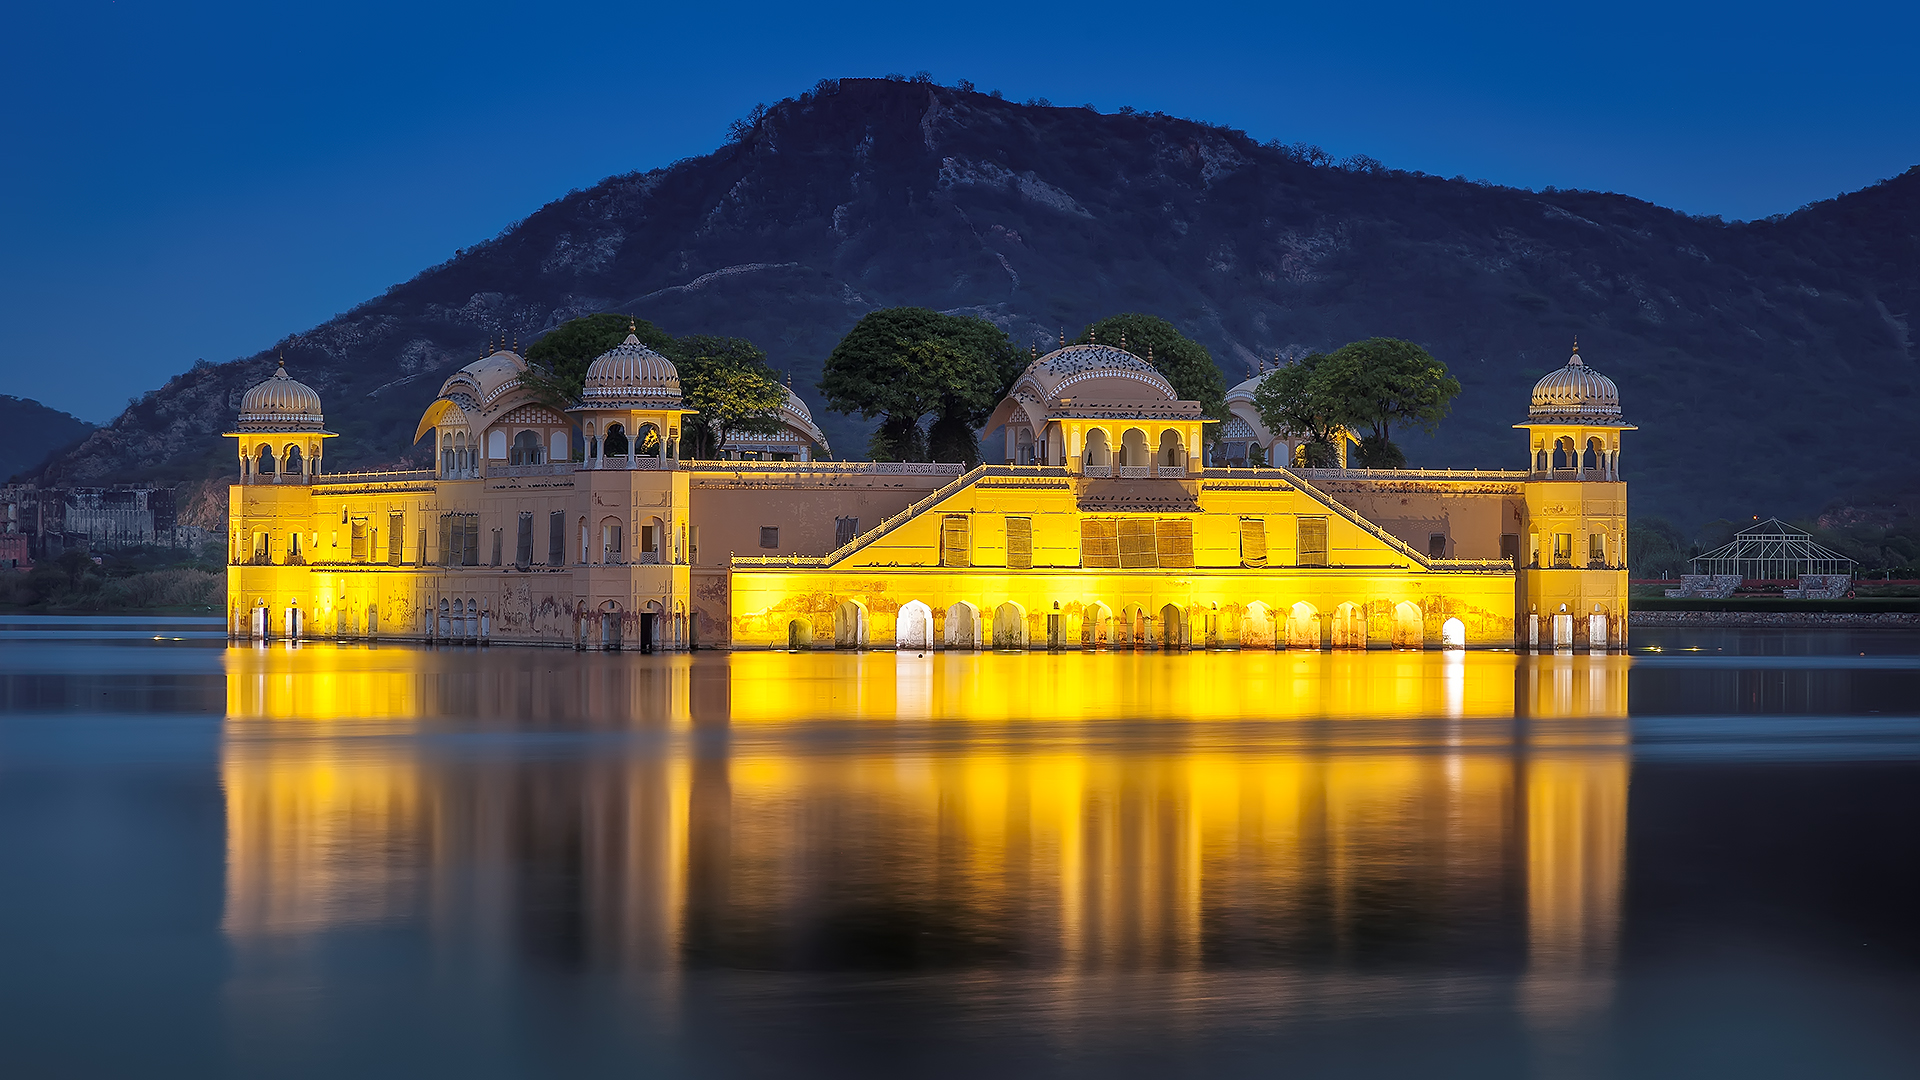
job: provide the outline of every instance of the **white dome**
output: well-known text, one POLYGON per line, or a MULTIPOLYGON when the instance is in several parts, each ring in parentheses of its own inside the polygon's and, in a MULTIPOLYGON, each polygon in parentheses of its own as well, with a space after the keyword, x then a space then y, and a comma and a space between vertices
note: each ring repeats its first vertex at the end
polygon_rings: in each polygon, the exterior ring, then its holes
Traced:
POLYGON ((266 380, 249 389, 242 398, 238 419, 240 430, 268 431, 320 431, 324 424, 321 399, 313 389, 289 376, 282 360, 276 372, 266 380))
POLYGON ((1120 348, 1098 344, 1076 344, 1057 349, 1034 360, 1019 381, 1030 381, 1042 398, 1058 397, 1070 385, 1097 380, 1122 380, 1120 384, 1108 383, 1102 387, 1105 396, 1133 399, 1143 395, 1151 399, 1174 400, 1179 396, 1160 372, 1145 360, 1120 348), (1116 393, 1122 385, 1128 389, 1116 393))
POLYGON ((1585 365, 1578 353, 1576 344, 1574 352, 1564 367, 1551 372, 1539 380, 1533 389, 1529 414, 1530 420, 1618 422, 1623 417, 1618 388, 1614 382, 1585 365))
POLYGON ((671 362, 639 341, 631 332, 622 343, 595 359, 587 371, 582 392, 582 404, 588 407, 660 407, 677 408, 683 403, 678 372, 671 362))

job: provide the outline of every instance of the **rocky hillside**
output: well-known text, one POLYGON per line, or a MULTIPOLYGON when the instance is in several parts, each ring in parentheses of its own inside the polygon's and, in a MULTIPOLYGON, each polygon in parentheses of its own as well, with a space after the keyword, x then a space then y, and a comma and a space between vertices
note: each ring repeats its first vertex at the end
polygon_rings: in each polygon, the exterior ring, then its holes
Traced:
POLYGON ((0 484, 15 475, 29 472, 57 453, 70 450, 95 429, 93 425, 33 400, 0 394, 0 484))
MULTIPOLYGON (((1316 152, 1255 143, 1239 132, 1167 116, 1018 104, 959 89, 902 81, 844 79, 768 108, 715 153, 572 192, 490 239, 341 316, 282 341, 289 368, 320 391, 339 439, 329 450, 332 469, 403 459, 418 414, 448 373, 502 333, 526 342, 564 319, 599 310, 632 311, 671 331, 737 334, 757 340, 807 397, 832 344, 867 310, 905 303, 983 314, 1037 345, 1115 311, 1157 312, 1209 346, 1233 383, 1262 357, 1293 356, 1374 334, 1413 338, 1450 364, 1466 388, 1438 439, 1408 441, 1416 465, 1520 466, 1518 434, 1532 380, 1563 361, 1576 334, 1590 363, 1619 381, 1635 433, 1626 459, 1636 510, 1689 519, 1812 512, 1834 493, 1907 482, 1920 458, 1906 432, 1915 406, 1915 354, 1908 320, 1920 298, 1920 170, 1775 220, 1731 224, 1684 215, 1620 195, 1511 189, 1388 170, 1371 161, 1331 162, 1316 152)), ((222 432, 246 386, 270 373, 272 351, 179 375, 52 467, 60 478, 202 476, 228 467, 222 432)), ((862 427, 815 408, 839 451, 858 451, 862 427)))

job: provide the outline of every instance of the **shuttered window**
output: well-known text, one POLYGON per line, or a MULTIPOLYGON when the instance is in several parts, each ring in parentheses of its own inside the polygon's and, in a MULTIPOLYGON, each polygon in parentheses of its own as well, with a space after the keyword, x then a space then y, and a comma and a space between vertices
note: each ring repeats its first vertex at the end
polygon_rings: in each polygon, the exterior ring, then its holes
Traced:
POLYGON ((1240 523, 1241 561, 1244 568, 1264 567, 1268 565, 1268 549, 1264 518, 1241 518, 1240 523))
POLYGON ((970 531, 970 522, 967 515, 945 515, 942 522, 941 566, 950 567, 969 567, 971 550, 970 531))
POLYGON ((515 565, 521 569, 527 569, 532 565, 534 542, 534 515, 530 512, 522 512, 518 514, 515 565))
POLYGON ((1191 519, 1180 518, 1176 519, 1161 519, 1155 522, 1156 546, 1159 566, 1166 568, 1193 568, 1195 564, 1191 519))
POLYGON ((1118 539, 1121 568, 1152 568, 1158 566, 1155 524, 1152 518, 1124 518, 1119 521, 1118 539))
POLYGON ((388 563, 395 566, 401 565, 403 558, 404 528, 404 513, 395 512, 389 514, 388 551, 387 555, 388 563))
POLYGON ((1029 517, 1007 517, 1006 522, 1007 552, 1007 567, 1015 569, 1027 569, 1032 567, 1032 523, 1029 517))
POLYGON ((364 519, 353 519, 350 524, 350 558, 355 562, 363 562, 367 560, 369 543, 367 525, 364 519))
POLYGON ((1297 564, 1303 566, 1328 566, 1328 539, 1327 534, 1328 520, 1324 517, 1299 517, 1298 522, 1298 553, 1297 564))
POLYGON ((1081 524, 1081 566, 1085 568, 1118 568, 1120 564, 1117 534, 1117 518, 1083 518, 1081 524))
POLYGON ((502 566, 503 552, 503 529, 493 529, 491 533, 492 541, 490 566, 502 566))
POLYGON ((566 562, 566 520, 563 512, 556 511, 549 514, 549 549, 548 564, 554 566, 564 566, 566 562))

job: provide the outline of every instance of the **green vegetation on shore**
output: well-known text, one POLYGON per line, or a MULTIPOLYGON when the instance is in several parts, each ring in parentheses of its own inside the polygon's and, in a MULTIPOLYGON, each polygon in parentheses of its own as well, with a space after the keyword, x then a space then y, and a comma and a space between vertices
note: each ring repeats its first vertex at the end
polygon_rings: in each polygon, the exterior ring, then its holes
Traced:
POLYGON ((0 611, 17 612, 223 611, 225 604, 225 574, 222 545, 215 541, 204 546, 198 557, 181 558, 179 553, 165 548, 139 548, 105 554, 97 564, 85 551, 69 551, 35 566, 30 572, 0 572, 0 611))

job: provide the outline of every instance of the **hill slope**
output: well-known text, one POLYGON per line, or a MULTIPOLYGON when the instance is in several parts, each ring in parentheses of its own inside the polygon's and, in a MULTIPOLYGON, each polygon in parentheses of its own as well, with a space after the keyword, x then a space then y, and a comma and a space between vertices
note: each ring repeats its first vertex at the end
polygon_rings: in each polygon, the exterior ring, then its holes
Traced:
MULTIPOLYGON (((600 310, 632 311, 675 333, 718 332, 754 338, 809 398, 831 345, 867 310, 905 303, 984 314, 1036 345, 1118 310, 1158 312, 1210 347, 1234 383, 1261 357, 1293 356, 1375 334, 1413 338, 1450 364, 1466 389, 1436 441, 1408 440, 1416 465, 1520 466, 1518 433, 1532 380, 1563 361, 1576 334, 1590 363, 1619 381, 1634 434, 1625 461, 1638 512, 1698 518, 1811 511, 1836 490, 1899 483, 1920 463, 1920 448, 1899 437, 1914 406, 1915 356, 1907 319, 1920 297, 1920 170, 1786 217, 1742 225, 1689 217, 1620 195, 1507 189, 1377 168, 1330 166, 1221 128, 1168 117, 1015 104, 970 92, 896 80, 846 80, 773 107, 740 140, 663 170, 620 176, 553 202, 491 240, 284 344, 288 366, 322 393, 333 430, 332 468, 397 460, 440 380, 502 332, 526 341, 568 317, 600 310)), ((272 352, 179 375, 53 467, 59 477, 96 477, 131 462, 151 476, 186 476, 224 469, 230 452, 219 439, 245 386, 269 374, 272 352)), ((815 408, 839 451, 858 453, 862 427, 815 408)))
POLYGON ((0 482, 39 466, 55 453, 67 449, 95 430, 94 425, 30 399, 0 395, 0 482))

